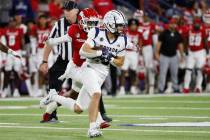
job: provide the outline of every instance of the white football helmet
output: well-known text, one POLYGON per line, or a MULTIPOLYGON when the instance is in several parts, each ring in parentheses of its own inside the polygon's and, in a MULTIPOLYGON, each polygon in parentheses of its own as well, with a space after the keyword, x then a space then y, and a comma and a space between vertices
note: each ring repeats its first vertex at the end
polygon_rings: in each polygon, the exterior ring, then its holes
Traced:
POLYGON ((120 27, 124 26, 123 27, 126 25, 126 21, 125 17, 123 13, 117 10, 112 10, 108 12, 107 12, 104 17, 103 19, 103 23, 106 29, 112 33, 119 33, 123 32, 118 30, 119 25, 120 27))

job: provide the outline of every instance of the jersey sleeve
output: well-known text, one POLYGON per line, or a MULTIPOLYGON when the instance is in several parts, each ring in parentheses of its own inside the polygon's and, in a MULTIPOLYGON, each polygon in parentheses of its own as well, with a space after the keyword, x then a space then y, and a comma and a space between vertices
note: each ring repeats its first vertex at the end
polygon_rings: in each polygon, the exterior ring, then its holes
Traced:
POLYGON ((93 48, 95 47, 95 42, 96 30, 99 30, 95 28, 92 28, 88 33, 88 37, 86 41, 84 42, 90 45, 92 49, 93 48))
POLYGON ((78 33, 77 26, 73 25, 71 25, 68 31, 68 36, 73 39, 75 38, 77 31, 78 33))
POLYGON ((122 49, 117 52, 117 56, 121 57, 125 56, 125 54, 126 48, 130 48, 129 47, 132 43, 131 42, 127 37, 127 36, 122 37, 124 38, 124 43, 122 49))
POLYGON ((56 22, 52 28, 49 35, 48 39, 51 38, 56 38, 58 35, 58 22, 56 22))

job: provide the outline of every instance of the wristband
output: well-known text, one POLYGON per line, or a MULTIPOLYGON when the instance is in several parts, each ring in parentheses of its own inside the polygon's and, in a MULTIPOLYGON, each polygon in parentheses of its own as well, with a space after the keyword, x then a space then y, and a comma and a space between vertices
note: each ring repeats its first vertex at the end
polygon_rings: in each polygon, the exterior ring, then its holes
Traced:
POLYGON ((44 61, 43 59, 42 64, 47 63, 48 63, 48 61, 44 61))

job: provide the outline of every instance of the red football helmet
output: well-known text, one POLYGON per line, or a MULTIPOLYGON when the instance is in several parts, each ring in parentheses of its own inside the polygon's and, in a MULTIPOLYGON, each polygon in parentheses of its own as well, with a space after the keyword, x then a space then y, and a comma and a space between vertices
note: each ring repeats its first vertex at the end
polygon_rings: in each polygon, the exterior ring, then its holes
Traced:
POLYGON ((99 26, 99 15, 94 9, 90 8, 86 8, 86 9, 81 10, 78 16, 78 22, 82 29, 86 32, 88 32, 91 28, 99 26))
POLYGON ((210 24, 210 9, 206 11, 203 15, 203 21, 208 24, 210 24))

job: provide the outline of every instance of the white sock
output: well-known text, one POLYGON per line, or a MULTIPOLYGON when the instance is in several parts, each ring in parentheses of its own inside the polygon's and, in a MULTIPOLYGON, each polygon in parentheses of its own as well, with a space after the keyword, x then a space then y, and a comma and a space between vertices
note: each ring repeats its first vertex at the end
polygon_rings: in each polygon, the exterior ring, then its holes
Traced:
POLYGON ((149 83, 150 86, 154 86, 155 80, 155 75, 152 69, 148 69, 148 73, 149 83))
POLYGON ((90 125, 90 129, 95 128, 97 126, 96 122, 91 122, 90 125))
POLYGON ((52 114, 52 112, 56 110, 58 106, 57 103, 58 102, 51 102, 48 106, 47 104, 46 113, 52 114))
POLYGON ((191 80, 191 72, 193 71, 187 70, 186 71, 184 81, 184 88, 189 89, 189 87, 191 80))
POLYGON ((105 121, 103 119, 100 112, 98 112, 98 114, 96 122, 101 123, 105 121))
POLYGON ((66 108, 71 110, 74 111, 74 106, 76 101, 70 98, 62 97, 64 96, 55 95, 52 97, 53 101, 55 101, 59 103, 63 106, 66 107, 66 108))
POLYGON ((196 82, 196 88, 202 89, 202 87, 203 75, 200 69, 199 71, 198 69, 197 73, 196 82))
POLYGON ((25 81, 29 94, 31 97, 35 95, 33 95, 32 87, 30 79, 29 79, 25 80, 25 81))

